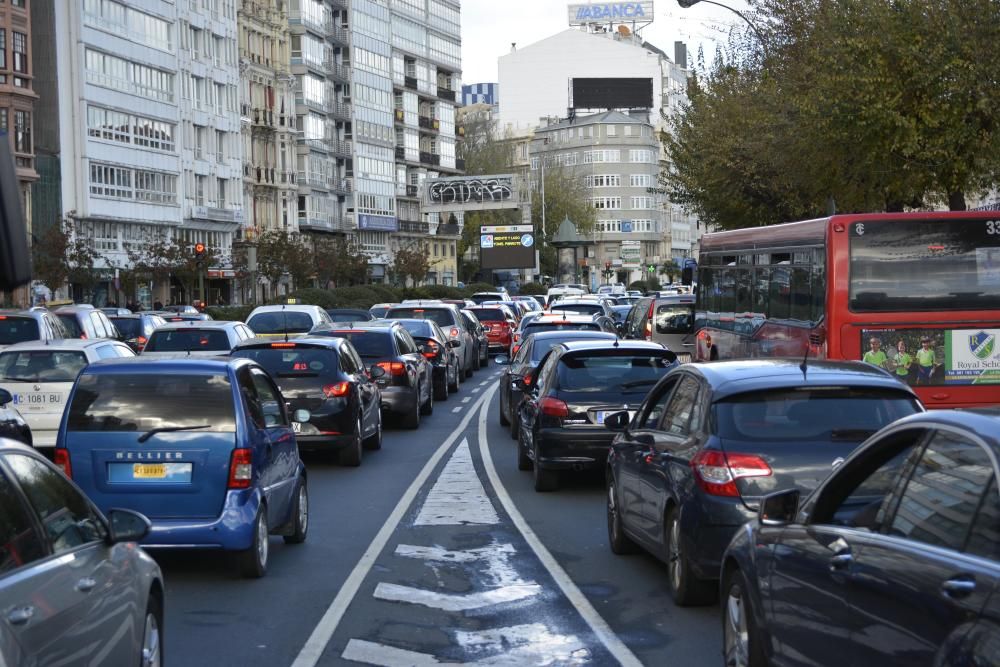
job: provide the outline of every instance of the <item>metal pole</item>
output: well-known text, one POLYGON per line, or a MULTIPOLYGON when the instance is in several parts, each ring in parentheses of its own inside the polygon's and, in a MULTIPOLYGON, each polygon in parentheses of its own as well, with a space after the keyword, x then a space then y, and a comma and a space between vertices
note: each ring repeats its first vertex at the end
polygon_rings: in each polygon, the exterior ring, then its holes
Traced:
POLYGON ((713 0, 678 0, 678 4, 683 8, 690 8, 691 6, 700 2, 717 6, 727 10, 735 14, 747 24, 755 34, 766 52, 766 42, 763 34, 757 25, 750 20, 746 15, 738 10, 713 0))

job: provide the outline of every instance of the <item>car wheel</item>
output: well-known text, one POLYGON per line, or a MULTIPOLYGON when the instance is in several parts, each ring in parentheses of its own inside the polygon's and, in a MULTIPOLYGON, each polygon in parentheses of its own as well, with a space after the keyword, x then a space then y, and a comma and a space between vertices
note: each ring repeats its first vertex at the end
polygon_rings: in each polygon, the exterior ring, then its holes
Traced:
POLYGON ((613 476, 609 472, 607 488, 607 521, 609 544, 612 552, 621 555, 635 553, 638 549, 636 545, 624 532, 618 499, 618 492, 613 476))
POLYGON ((481 356, 478 349, 476 350, 475 359, 473 365, 473 371, 477 371, 481 369, 481 356))
POLYGON ((692 606, 706 604, 714 600, 715 588, 710 582, 697 579, 691 567, 689 557, 685 550, 680 530, 678 507, 671 507, 667 512, 665 524, 665 544, 667 557, 668 583, 673 600, 677 606, 692 606))
POLYGON ((361 465, 362 455, 362 432, 362 423, 360 413, 356 420, 355 433, 354 437, 349 445, 338 452, 338 462, 341 466, 356 467, 361 465))
POLYGON ((510 425, 510 419, 508 416, 505 404, 504 397, 504 393, 501 386, 500 393, 499 420, 500 426, 504 427, 510 425))
POLYGON ((721 589, 726 597, 722 606, 723 644, 725 664, 735 667, 761 667, 766 664, 762 641, 759 634, 748 594, 748 588, 745 575, 740 569, 733 567, 726 571, 721 589))
POLYGON ((538 446, 537 435, 534 439, 533 475, 534 487, 535 492, 547 492, 557 490, 559 483, 559 474, 557 470, 543 468, 539 465, 538 446))
POLYGON ((533 464, 532 460, 528 455, 528 450, 523 438, 519 433, 517 447, 517 466, 518 470, 527 471, 532 470, 533 464))
POLYGON ((140 662, 140 667, 160 667, 163 663, 163 637, 162 633, 163 623, 163 606, 158 594, 151 592, 147 604, 141 649, 140 662))
POLYGON ((467 379, 472 377, 473 373, 473 371, 471 361, 466 369, 464 377, 467 379))
POLYGON ((308 496, 306 483, 304 478, 298 488, 295 504, 293 508, 292 523, 292 533, 283 536, 285 544, 298 544, 302 543, 306 540, 308 528, 308 496))
POLYGON ((421 406, 420 414, 427 416, 432 415, 434 410, 434 392, 432 386, 428 386, 427 390, 428 394, 428 398, 421 406))
POLYGON ((449 395, 449 390, 448 371, 446 367, 444 379, 434 385, 435 399, 441 401, 447 400, 449 395))
POLYGON ((381 410, 378 410, 378 417, 375 431, 364 443, 365 448, 369 450, 380 450, 382 446, 383 434, 383 422, 381 410))
POLYGON ((420 419, 420 389, 418 385, 413 407, 410 413, 403 418, 403 427, 409 429, 416 429, 419 427, 420 419))
POLYGON ((254 522, 253 537, 249 548, 237 554, 240 574, 247 578, 259 578, 265 575, 267 567, 269 552, 269 532, 266 515, 266 507, 261 504, 254 522))

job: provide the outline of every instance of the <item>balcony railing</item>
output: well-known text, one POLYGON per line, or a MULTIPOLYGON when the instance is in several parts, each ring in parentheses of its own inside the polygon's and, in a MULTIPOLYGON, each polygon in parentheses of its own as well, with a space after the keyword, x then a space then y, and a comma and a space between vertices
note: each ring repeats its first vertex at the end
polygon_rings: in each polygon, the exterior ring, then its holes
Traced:
POLYGON ((437 97, 448 100, 454 102, 456 99, 456 95, 455 91, 446 88, 438 87, 437 90, 437 97))
POLYGON ((293 171, 280 171, 279 174, 281 184, 296 184, 296 173, 293 171))
POLYGON ((252 107, 251 112, 251 120, 254 125, 264 127, 272 128, 275 126, 273 110, 259 107, 252 107))
POLYGON ((330 110, 330 104, 326 101, 322 101, 304 97, 296 96, 296 104, 301 105, 322 113, 328 113, 330 110))
POLYGON ((353 179, 347 178, 333 178, 328 181, 328 187, 335 191, 343 193, 349 193, 353 192, 353 179))
POLYGON ((428 164, 436 166, 440 165, 440 155, 432 153, 421 151, 419 155, 420 162, 424 164, 428 164))
POLYGON ((293 25, 300 24, 305 26, 321 34, 327 33, 327 27, 321 19, 314 18, 297 10, 290 10, 288 18, 289 24, 293 25))
POLYGON ((336 25, 335 26, 332 21, 328 24, 327 37, 333 41, 346 45, 349 43, 349 32, 344 28, 342 26, 336 25))
POLYGON ((328 101, 327 105, 329 113, 338 118, 349 120, 351 117, 351 106, 349 102, 336 102, 328 101))
POLYGON ((435 118, 423 116, 418 116, 418 122, 419 126, 423 128, 435 130, 440 130, 440 120, 435 118))
POLYGON ((310 148, 326 152, 330 151, 328 143, 326 139, 310 138, 303 138, 303 143, 310 148))
POLYGON ((417 78, 413 76, 404 76, 404 83, 405 87, 410 88, 416 90, 417 88, 417 78))
POLYGON ((327 188, 327 179, 323 173, 300 170, 298 173, 298 183, 312 187, 327 188))
POLYGON ((353 151, 353 146, 351 141, 346 140, 332 139, 330 143, 334 153, 341 155, 345 155, 350 156, 353 151))
POLYGON ((262 185, 276 185, 276 173, 274 167, 254 167, 252 171, 254 178, 254 183, 262 185))
POLYGON ((333 60, 327 60, 325 67, 328 74, 332 77, 345 81, 349 81, 351 76, 351 68, 348 66, 333 60))
POLYGON ((405 160, 405 148, 401 146, 395 146, 395 158, 398 160, 405 160))
POLYGON ((414 221, 405 221, 401 220, 399 223, 399 231, 406 233, 414 233, 429 234, 429 224, 424 222, 414 221))

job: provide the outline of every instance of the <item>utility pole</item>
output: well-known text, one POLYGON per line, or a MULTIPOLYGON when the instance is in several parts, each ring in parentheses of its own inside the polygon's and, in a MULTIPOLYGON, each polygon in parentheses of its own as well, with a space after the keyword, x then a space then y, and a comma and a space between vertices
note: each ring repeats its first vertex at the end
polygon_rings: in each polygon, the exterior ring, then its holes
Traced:
POLYGON ((720 7, 729 11, 735 14, 747 24, 755 34, 762 46, 765 52, 767 51, 767 44, 763 34, 757 25, 753 22, 742 12, 724 4, 711 0, 677 0, 679 6, 686 9, 700 2, 720 7))

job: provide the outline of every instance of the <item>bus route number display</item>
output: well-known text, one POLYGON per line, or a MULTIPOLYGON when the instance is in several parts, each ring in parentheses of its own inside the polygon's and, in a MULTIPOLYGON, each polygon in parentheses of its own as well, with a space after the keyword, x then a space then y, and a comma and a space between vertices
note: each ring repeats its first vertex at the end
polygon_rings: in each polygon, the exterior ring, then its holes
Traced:
POLYGON ((510 225, 508 226, 484 226, 480 228, 480 243, 481 269, 508 269, 533 268, 535 264, 534 230, 532 225, 510 225))

